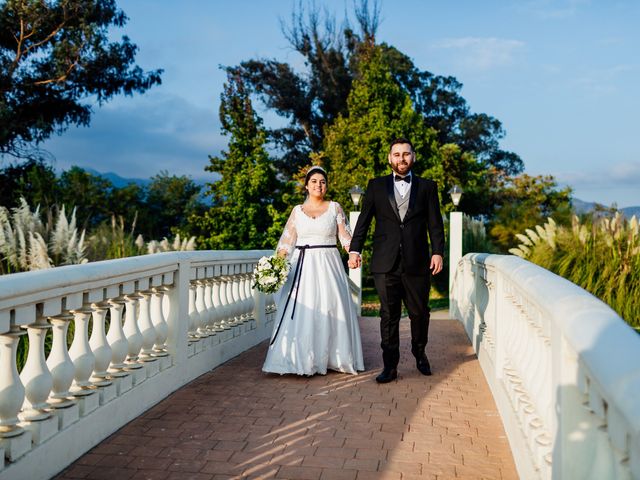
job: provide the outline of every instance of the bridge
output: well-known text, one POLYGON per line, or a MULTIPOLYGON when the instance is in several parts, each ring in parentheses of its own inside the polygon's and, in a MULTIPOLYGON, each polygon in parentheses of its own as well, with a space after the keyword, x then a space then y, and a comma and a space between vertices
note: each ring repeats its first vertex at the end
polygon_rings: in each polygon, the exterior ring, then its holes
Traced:
MULTIPOLYGON (((164 253, 0 277, 0 455, 0 479, 93 478, 461 478, 588 479, 640 478, 640 337, 608 307, 578 287, 518 257, 469 253, 454 266, 450 312, 435 312, 428 351, 435 371, 433 377, 419 376, 407 353, 408 331, 402 326, 403 353, 399 382, 378 386, 373 379, 380 369, 376 319, 361 318, 367 372, 356 376, 333 374, 303 378, 262 374, 260 367, 277 312, 272 297, 252 290, 252 269, 265 251, 209 251, 164 253), (29 338, 24 367, 18 372, 17 348, 22 336, 29 338)), ((351 294, 360 297, 355 283, 351 294)))

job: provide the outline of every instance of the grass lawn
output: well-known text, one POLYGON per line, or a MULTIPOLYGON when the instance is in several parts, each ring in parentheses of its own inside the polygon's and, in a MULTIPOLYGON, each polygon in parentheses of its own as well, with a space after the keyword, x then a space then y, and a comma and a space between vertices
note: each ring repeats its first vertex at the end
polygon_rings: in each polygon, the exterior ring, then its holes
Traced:
MULTIPOLYGON (((376 317, 379 316, 379 311, 380 305, 377 293, 374 287, 364 287, 362 294, 362 316, 372 316, 376 317)), ((432 311, 444 309, 448 309, 449 305, 449 301, 448 297, 444 297, 432 287, 430 294, 430 300, 429 304, 432 311)), ((406 309, 403 305, 403 310, 402 314, 403 316, 407 315, 406 309)))

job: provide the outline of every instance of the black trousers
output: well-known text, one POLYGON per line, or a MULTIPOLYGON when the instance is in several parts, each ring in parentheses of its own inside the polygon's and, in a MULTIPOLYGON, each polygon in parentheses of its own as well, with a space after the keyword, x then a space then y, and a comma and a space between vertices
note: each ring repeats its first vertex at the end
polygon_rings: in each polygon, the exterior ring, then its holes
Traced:
POLYGON ((380 322, 381 344, 385 368, 396 368, 400 359, 399 344, 399 324, 403 302, 407 309, 411 324, 411 336, 412 354, 417 358, 424 354, 428 339, 430 309, 428 304, 430 287, 430 274, 424 275, 410 275, 404 271, 402 258, 400 254, 392 270, 387 273, 373 275, 375 286, 378 293, 381 305, 380 312, 380 322))

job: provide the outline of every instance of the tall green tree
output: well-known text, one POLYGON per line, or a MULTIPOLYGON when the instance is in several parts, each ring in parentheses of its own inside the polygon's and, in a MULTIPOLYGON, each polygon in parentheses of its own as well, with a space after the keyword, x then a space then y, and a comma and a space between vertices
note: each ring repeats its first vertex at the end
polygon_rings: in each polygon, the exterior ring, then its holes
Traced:
POLYGON ((322 151, 313 156, 315 161, 324 165, 330 171, 330 191, 333 198, 346 205, 350 202, 348 190, 355 184, 365 186, 370 178, 388 173, 389 169, 387 156, 389 143, 396 137, 410 136, 419 158, 419 171, 427 168, 432 155, 432 149, 435 138, 435 132, 424 125, 419 114, 415 112, 410 98, 394 79, 380 49, 374 45, 362 53, 359 67, 360 75, 355 81, 347 102, 348 107, 346 112, 338 116, 334 123, 326 127, 322 151))
MULTIPOLYGON (((501 150, 499 140, 505 135, 500 121, 484 113, 473 113, 461 94, 462 84, 453 77, 437 75, 417 68, 409 57, 391 45, 376 43, 376 34, 380 19, 379 2, 360 0, 354 7, 357 30, 345 21, 339 28, 334 17, 322 15, 313 7, 306 13, 301 3, 294 11, 289 24, 284 26, 284 34, 292 46, 304 59, 307 70, 299 73, 289 64, 273 59, 257 59, 249 60, 229 69, 244 78, 266 106, 288 121, 288 125, 269 130, 270 139, 283 154, 276 161, 276 165, 285 175, 292 176, 308 161, 308 156, 322 148, 325 127, 348 113, 349 105, 348 99, 360 76, 359 67, 362 56, 372 45, 378 45, 382 56, 396 82, 410 98, 425 127, 434 129, 439 144, 457 144, 463 154, 470 154, 495 176, 515 175, 523 171, 523 162, 516 153, 501 150)), ((481 209, 486 215, 491 207, 485 198, 481 209)))
POLYGON ((78 224, 84 228, 89 229, 108 219, 111 213, 110 208, 110 198, 113 188, 112 182, 98 175, 93 174, 77 166, 73 166, 68 170, 62 172, 58 180, 60 194, 56 202, 66 206, 69 212, 74 207, 79 207, 77 213, 78 224))
POLYGON ((283 226, 285 213, 278 198, 281 185, 276 176, 276 172, 265 147, 266 133, 261 120, 253 108, 249 94, 242 78, 229 74, 221 97, 220 116, 223 134, 230 136, 228 149, 219 156, 210 156, 206 170, 221 175, 221 180, 209 184, 206 194, 211 197, 212 206, 203 216, 192 215, 188 229, 190 234, 197 234, 199 246, 214 249, 234 249, 273 248, 283 226))
POLYGON ((168 171, 162 171, 151 178, 151 182, 146 189, 146 208, 152 223, 147 230, 151 238, 169 237, 173 233, 172 229, 179 229, 185 226, 188 218, 192 214, 202 213, 202 205, 199 199, 201 188, 191 178, 184 176, 169 175, 168 171))
POLYGON ((100 104, 119 94, 130 95, 143 92, 161 82, 162 69, 146 72, 134 64, 137 47, 125 36, 118 41, 111 41, 110 27, 121 27, 128 21, 125 13, 117 7, 115 0, 7 0, 0 4, 0 153, 8 153, 19 158, 33 156, 35 145, 56 133, 62 132, 70 125, 89 125, 92 109, 91 104, 96 101, 100 104))
POLYGON ((40 205, 44 210, 56 203, 59 195, 59 190, 55 171, 50 165, 42 160, 31 159, 27 161, 7 165, 0 170, 0 206, 10 209, 16 207, 20 204, 20 198, 24 198, 29 205, 40 205))
POLYGON ((571 223, 572 208, 571 203, 571 189, 568 187, 560 189, 552 176, 532 176, 523 174, 508 179, 495 190, 495 208, 489 224, 489 233, 494 243, 505 252, 519 243, 516 236, 526 230, 545 223, 548 217, 552 217, 557 223, 567 225, 571 223))
MULTIPOLYGON (((369 49, 360 51, 359 76, 354 82, 348 101, 347 113, 339 116, 334 123, 325 129, 323 148, 318 154, 313 156, 314 160, 325 165, 330 171, 330 190, 333 197, 348 206, 350 201, 348 191, 354 184, 365 185, 370 178, 389 173, 388 153, 390 141, 398 137, 408 137, 414 145, 417 159, 414 169, 417 173, 438 182, 441 194, 455 184, 461 185, 470 195, 480 190, 479 185, 487 169, 471 154, 463 151, 455 144, 440 145, 435 129, 426 125, 411 98, 394 76, 383 48, 371 44, 369 49)), ((444 195, 442 201, 445 210, 450 209, 448 196, 444 195)))

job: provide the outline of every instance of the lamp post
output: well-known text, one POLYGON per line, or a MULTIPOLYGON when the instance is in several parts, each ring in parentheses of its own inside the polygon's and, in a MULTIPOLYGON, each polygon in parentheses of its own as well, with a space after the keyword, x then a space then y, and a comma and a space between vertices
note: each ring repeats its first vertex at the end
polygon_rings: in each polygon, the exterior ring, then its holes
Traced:
POLYGON ((450 213, 450 222, 449 226, 450 232, 450 240, 449 245, 450 249, 449 256, 449 303, 451 309, 452 303, 452 289, 454 276, 458 264, 462 256, 462 243, 463 221, 463 214, 457 210, 463 191, 458 185, 454 185, 449 191, 455 210, 450 213))
MULTIPOLYGON (((349 190, 349 192, 356 210, 349 213, 349 222, 352 228, 356 226, 360 213, 357 209, 360 201, 364 192, 360 186, 356 185, 349 190)), ((362 290, 362 269, 361 267, 354 269, 349 269, 349 277, 358 288, 358 292, 356 300, 357 314, 361 316, 362 290)))

